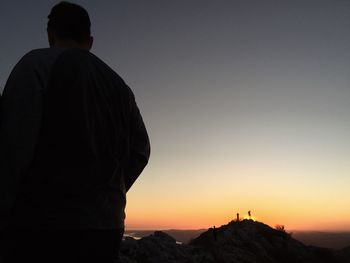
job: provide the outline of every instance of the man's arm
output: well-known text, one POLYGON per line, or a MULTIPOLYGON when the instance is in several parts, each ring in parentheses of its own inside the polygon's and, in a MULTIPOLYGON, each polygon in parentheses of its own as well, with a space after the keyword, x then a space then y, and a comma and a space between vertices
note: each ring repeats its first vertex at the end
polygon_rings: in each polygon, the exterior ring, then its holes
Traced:
POLYGON ((139 109, 136 104, 134 96, 132 95, 131 119, 130 128, 130 154, 125 173, 125 183, 126 191, 128 191, 141 173, 147 164, 150 156, 150 143, 148 135, 141 115, 139 109))
POLYGON ((2 99, 0 113, 1 111, 0 136, 0 230, 7 226, 11 210, 15 202, 19 186, 21 176, 28 167, 33 158, 41 123, 42 103, 42 85, 34 68, 31 63, 31 59, 26 55, 20 60, 11 73, 4 89, 2 99))

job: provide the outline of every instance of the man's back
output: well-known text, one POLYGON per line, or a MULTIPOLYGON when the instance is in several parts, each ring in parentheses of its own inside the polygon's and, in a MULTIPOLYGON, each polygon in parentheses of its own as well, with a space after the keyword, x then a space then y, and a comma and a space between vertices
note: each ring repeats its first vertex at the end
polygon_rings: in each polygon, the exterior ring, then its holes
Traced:
MULTIPOLYGON (((148 160, 150 150, 148 136, 132 92, 120 77, 102 61, 89 52, 77 49, 66 49, 57 56, 53 63, 49 63, 44 71, 49 73, 47 87, 43 89, 43 111, 41 119, 41 126, 32 160, 20 176, 20 186, 11 218, 12 227, 17 228, 94 228, 101 229, 122 228, 124 224, 125 194, 142 171, 148 160)), ((38 72, 37 79, 44 79, 38 72)), ((44 55, 37 52, 39 58, 44 55)))
POLYGON ((90 228, 105 229, 120 228, 124 227, 124 220, 125 198, 126 192, 147 163, 149 154, 149 146, 148 137, 141 117, 131 91, 120 77, 104 63, 92 54, 87 51, 76 49, 67 49, 61 53, 53 64, 44 98, 42 124, 33 161, 23 178, 13 214, 13 227, 18 228, 61 228, 65 229, 90 228))

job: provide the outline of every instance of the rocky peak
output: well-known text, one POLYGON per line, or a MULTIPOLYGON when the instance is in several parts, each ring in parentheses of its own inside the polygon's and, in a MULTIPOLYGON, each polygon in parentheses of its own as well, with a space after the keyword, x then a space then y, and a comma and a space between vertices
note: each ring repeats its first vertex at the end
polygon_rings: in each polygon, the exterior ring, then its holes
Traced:
POLYGON ((341 254, 329 249, 307 246, 300 242, 292 238, 291 234, 287 233, 282 229, 278 230, 272 228, 265 224, 251 220, 244 220, 242 221, 232 221, 227 224, 217 228, 211 228, 192 241, 187 245, 183 245, 177 244, 176 240, 170 236, 160 231, 156 231, 151 235, 143 238, 137 241, 131 238, 127 238, 123 243, 121 248, 122 262, 127 263, 134 263, 138 262, 147 263, 203 263, 243 263, 309 263, 315 262, 320 263, 333 263, 348 262, 348 251, 343 250, 341 254))

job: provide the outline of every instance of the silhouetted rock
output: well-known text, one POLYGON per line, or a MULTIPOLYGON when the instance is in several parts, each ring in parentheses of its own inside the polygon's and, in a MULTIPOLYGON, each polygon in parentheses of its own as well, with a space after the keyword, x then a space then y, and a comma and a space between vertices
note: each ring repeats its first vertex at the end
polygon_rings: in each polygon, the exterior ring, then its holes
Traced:
POLYGON ((292 262, 332 262, 333 256, 330 250, 320 248, 316 250, 311 248, 292 238, 288 233, 274 229, 264 224, 250 220, 244 220, 239 222, 233 221, 227 225, 220 227, 217 232, 217 240, 215 243, 210 231, 204 233, 190 243, 191 246, 203 248, 208 255, 215 261, 228 262, 266 262, 271 263, 283 262, 287 263, 292 262), (327 257, 324 256, 326 253, 327 257))
POLYGON ((268 263, 310 263, 314 262, 321 263, 342 263, 349 262, 350 254, 350 247, 337 252, 330 249, 311 246, 307 246, 291 237, 292 236, 284 231, 274 229, 262 223, 249 220, 238 221, 234 221, 215 229, 216 235, 216 239, 212 228, 202 234, 187 245, 177 244, 175 239, 165 233, 158 231, 151 235, 143 238, 138 241, 132 238, 128 238, 123 242, 121 250, 122 262, 127 263, 173 263, 177 262, 182 263, 268 263))
POLYGON ((121 247, 121 256, 122 262, 129 263, 127 262, 158 263, 164 263, 187 262, 190 255, 188 247, 176 243, 176 240, 172 237, 160 231, 156 231, 154 234, 143 238, 137 241, 132 238, 126 238, 121 247))
POLYGON ((350 263, 350 246, 349 246, 345 248, 344 248, 337 252, 337 254, 338 262, 345 263, 350 263))

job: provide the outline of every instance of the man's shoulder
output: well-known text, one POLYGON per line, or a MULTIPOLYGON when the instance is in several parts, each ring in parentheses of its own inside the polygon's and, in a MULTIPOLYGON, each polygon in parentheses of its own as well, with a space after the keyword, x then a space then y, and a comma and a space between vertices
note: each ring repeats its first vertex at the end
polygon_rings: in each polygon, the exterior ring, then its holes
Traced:
POLYGON ((116 84, 120 87, 125 87, 127 91, 130 89, 119 74, 100 58, 91 52, 85 50, 74 48, 70 48, 72 49, 67 49, 59 55, 55 64, 59 68, 66 70, 69 68, 74 69, 78 69, 74 72, 80 72, 86 78, 95 78, 109 80, 116 84))
POLYGON ((65 50, 61 48, 41 48, 39 49, 35 49, 28 52, 22 57, 16 65, 14 69, 14 71, 19 71, 17 70, 24 71, 41 71, 46 69, 50 67, 61 53, 65 50))
POLYGON ((30 76, 38 76, 43 77, 47 76, 50 69, 52 65, 59 55, 61 53, 65 50, 64 49, 54 48, 42 48, 40 49, 35 49, 28 52, 24 55, 22 57, 16 64, 13 69, 9 77, 8 81, 13 80, 17 81, 26 79, 30 76))
MULTIPOLYGON (((112 69, 104 62, 98 57, 89 51, 78 48, 68 48, 63 50, 63 52, 59 52, 58 51, 59 55, 57 59, 57 64, 70 64, 75 63, 81 67, 83 67, 82 68, 91 66, 91 64, 98 65, 106 70, 113 71, 114 73, 114 70, 112 69)), ((40 50, 33 50, 32 52, 40 54, 44 53, 45 55, 46 50, 38 49, 40 50)))
POLYGON ((40 48, 34 49, 26 53, 28 54, 25 55, 43 55, 53 53, 61 52, 65 50, 65 48, 57 48, 50 47, 46 48, 40 48))
POLYGON ((38 48, 40 49, 35 49, 28 52, 23 56, 21 60, 27 61, 34 60, 34 61, 37 60, 48 59, 52 57, 56 57, 62 53, 65 49, 61 48, 38 48))
POLYGON ((108 72, 112 74, 116 74, 116 72, 107 64, 100 58, 91 52, 89 51, 77 48, 70 48, 65 50, 60 54, 59 59, 62 61, 67 61, 67 63, 72 63, 76 62, 81 66, 90 67, 88 66, 94 65, 94 66, 99 68, 104 72, 108 72), (81 63, 81 62, 85 62, 86 63, 81 63))

